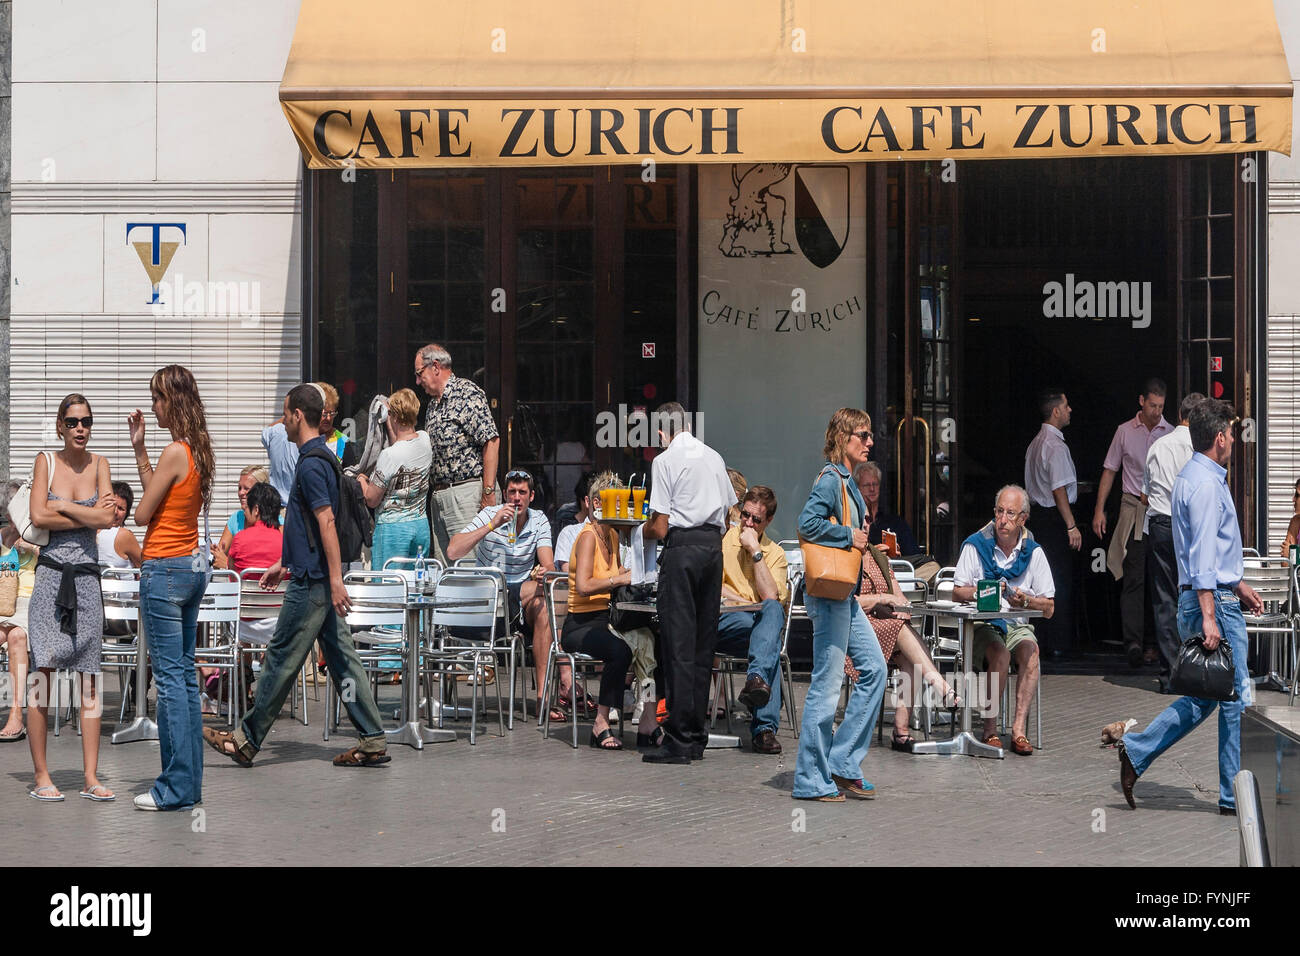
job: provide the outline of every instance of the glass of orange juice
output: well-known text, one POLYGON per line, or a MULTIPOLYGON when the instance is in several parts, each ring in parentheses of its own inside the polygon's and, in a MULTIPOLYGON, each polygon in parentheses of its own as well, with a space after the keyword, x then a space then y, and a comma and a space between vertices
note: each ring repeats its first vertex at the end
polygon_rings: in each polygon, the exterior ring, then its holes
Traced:
POLYGON ((631 490, 626 488, 617 489, 617 498, 620 518, 629 518, 633 517, 631 510, 631 490))
POLYGON ((646 494, 646 489, 643 487, 631 489, 632 512, 630 516, 637 520, 644 520, 644 502, 646 494))
POLYGON ((617 517, 617 497, 618 493, 617 489, 603 489, 600 493, 602 508, 602 518, 607 520, 617 517))

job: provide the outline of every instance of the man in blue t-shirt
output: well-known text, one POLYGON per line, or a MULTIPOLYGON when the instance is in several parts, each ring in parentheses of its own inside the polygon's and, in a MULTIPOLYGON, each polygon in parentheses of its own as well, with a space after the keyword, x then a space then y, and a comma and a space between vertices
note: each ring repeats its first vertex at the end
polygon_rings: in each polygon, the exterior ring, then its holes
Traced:
POLYGON ((259 680, 255 704, 233 733, 204 727, 204 738, 214 749, 243 766, 250 766, 315 642, 319 640, 342 701, 360 736, 359 745, 334 758, 335 766, 373 766, 389 762, 380 714, 352 640, 346 617, 351 607, 344 584, 335 518, 340 502, 340 488, 333 462, 312 453, 326 445, 318 430, 324 405, 321 390, 307 383, 291 389, 286 401, 285 430, 299 452, 286 510, 281 560, 260 579, 263 589, 276 589, 287 571, 291 577, 259 680))

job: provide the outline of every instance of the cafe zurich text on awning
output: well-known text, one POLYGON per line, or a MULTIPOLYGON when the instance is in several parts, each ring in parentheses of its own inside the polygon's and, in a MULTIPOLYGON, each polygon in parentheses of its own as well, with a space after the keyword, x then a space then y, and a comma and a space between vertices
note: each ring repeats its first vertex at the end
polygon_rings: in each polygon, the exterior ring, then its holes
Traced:
POLYGON ((1290 151, 1292 84, 1270 0, 933 0, 921 6, 889 0, 659 0, 655 3, 509 0, 468 4, 437 0, 304 0, 280 92, 283 108, 311 168, 363 168, 695 162, 1025 158, 1290 151))

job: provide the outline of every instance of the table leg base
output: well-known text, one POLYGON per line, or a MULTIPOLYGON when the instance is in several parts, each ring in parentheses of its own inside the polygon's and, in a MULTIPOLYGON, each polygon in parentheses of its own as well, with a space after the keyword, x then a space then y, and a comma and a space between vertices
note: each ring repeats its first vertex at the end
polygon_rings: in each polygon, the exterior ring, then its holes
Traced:
POLYGON ((942 741, 929 741, 916 743, 913 747, 912 754, 919 755, 970 756, 997 759, 1005 759, 1005 750, 978 741, 970 732, 962 732, 953 739, 942 741))
POLYGON ((706 749, 737 749, 741 747, 741 737, 734 735, 716 734, 710 733, 706 745, 706 749))
POLYGON ((393 744, 404 744, 420 751, 427 744, 454 741, 457 736, 455 731, 451 730, 430 728, 417 721, 412 721, 395 730, 389 730, 385 732, 388 743, 393 744))
POLYGON ((140 741, 159 740, 159 732, 157 723, 144 716, 139 716, 126 726, 114 732, 111 737, 111 744, 120 744, 140 741))

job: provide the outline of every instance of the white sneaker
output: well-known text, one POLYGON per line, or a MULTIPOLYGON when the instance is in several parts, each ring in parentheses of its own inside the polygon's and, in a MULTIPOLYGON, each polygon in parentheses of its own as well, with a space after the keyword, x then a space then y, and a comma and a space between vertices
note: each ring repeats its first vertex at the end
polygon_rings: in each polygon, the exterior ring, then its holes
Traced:
POLYGON ((155 802, 151 792, 147 791, 134 797, 133 801, 135 809, 143 811, 160 811, 160 807, 155 802))

